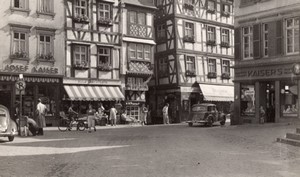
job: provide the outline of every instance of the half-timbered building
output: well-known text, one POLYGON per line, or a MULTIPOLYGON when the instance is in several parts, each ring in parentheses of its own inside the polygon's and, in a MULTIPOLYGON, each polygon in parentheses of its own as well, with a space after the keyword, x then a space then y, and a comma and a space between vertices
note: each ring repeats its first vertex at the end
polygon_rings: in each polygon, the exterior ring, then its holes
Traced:
POLYGON ((228 106, 228 101, 233 101, 233 86, 232 82, 233 74, 231 67, 233 64, 233 55, 234 51, 233 44, 234 35, 233 24, 234 20, 233 15, 233 0, 157 0, 156 5, 158 9, 155 20, 156 40, 155 68, 156 72, 155 78, 155 82, 151 82, 153 91, 157 97, 152 97, 150 102, 153 107, 153 113, 160 117, 163 104, 167 102, 170 104, 169 111, 171 122, 178 122, 185 121, 190 110, 190 106, 197 103, 206 102, 213 102, 217 104, 219 109, 225 112, 228 106))
POLYGON ((125 75, 125 96, 126 100, 125 104, 126 110, 127 115, 132 117, 138 120, 140 120, 143 115, 142 107, 146 106, 146 97, 148 90, 148 84, 153 74, 153 70, 152 70, 154 62, 154 48, 155 44, 154 39, 154 15, 156 8, 152 0, 124 0, 124 3, 121 15, 122 21, 122 26, 121 30, 122 36, 122 54, 121 60, 122 62, 121 67, 125 68, 122 70, 121 75, 125 75))
POLYGON ((65 76, 63 80, 65 95, 65 105, 69 105, 71 100, 78 112, 85 113, 88 104, 92 104, 96 108, 98 103, 101 101, 106 109, 110 109, 111 104, 125 99, 121 89, 120 69, 120 63, 121 45, 119 32, 122 27, 120 20, 120 3, 116 0, 65 0, 65 33, 66 56, 65 60, 66 66, 65 76))
POLYGON ((0 15, 2 17, 0 23, 0 40, 1 38, 0 48, 0 104, 5 105, 11 112, 11 116, 15 115, 16 106, 22 105, 21 113, 32 118, 36 118, 35 110, 39 98, 47 106, 48 110, 46 117, 46 126, 55 125, 60 105, 60 88, 62 84, 63 75, 65 71, 64 63, 64 23, 63 19, 64 15, 63 2, 54 0, 6 0, 1 2, 0 15), (15 84, 19 80, 23 80, 24 84, 15 84))

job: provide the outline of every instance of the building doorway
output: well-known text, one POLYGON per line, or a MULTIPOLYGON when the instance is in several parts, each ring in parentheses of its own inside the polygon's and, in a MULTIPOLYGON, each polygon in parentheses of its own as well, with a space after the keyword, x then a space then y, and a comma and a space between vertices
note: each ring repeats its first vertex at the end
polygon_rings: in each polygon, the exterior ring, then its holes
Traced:
POLYGON ((268 82, 266 86, 266 118, 265 122, 270 123, 276 122, 275 121, 275 100, 276 102, 275 97, 275 82, 268 82))

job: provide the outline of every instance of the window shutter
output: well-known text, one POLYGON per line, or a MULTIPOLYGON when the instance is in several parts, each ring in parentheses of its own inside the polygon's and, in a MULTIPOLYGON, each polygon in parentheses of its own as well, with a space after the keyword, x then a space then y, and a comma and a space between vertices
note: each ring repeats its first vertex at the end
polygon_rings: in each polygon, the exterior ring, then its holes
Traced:
POLYGON ((277 22, 276 20, 276 54, 278 55, 282 55, 283 53, 283 25, 282 20, 278 20, 277 22))
POLYGON ((254 59, 258 59, 261 58, 261 24, 256 24, 254 25, 253 26, 253 55, 254 59))
POLYGON ((241 60, 241 28, 235 28, 234 34, 235 38, 234 36, 235 52, 234 52, 235 54, 235 60, 241 60))
POLYGON ((269 56, 275 56, 280 55, 283 53, 282 36, 282 21, 280 20, 276 21, 275 21, 268 23, 268 41, 269 47, 268 45, 269 51, 269 56))

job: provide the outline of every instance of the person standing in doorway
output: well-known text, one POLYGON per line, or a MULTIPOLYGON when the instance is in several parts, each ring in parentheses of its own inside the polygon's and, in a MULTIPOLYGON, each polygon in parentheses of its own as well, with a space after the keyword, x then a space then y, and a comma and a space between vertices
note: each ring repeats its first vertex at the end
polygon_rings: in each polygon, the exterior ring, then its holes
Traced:
POLYGON ((169 120, 168 111, 169 104, 167 102, 163 108, 162 113, 163 111, 163 120, 164 124, 169 124, 169 120))
POLYGON ((38 134, 36 135, 41 135, 45 134, 43 132, 43 127, 45 127, 46 126, 45 117, 47 110, 46 104, 45 106, 41 101, 41 99, 38 99, 37 109, 36 111, 38 115, 37 122, 38 128, 39 126, 38 130, 38 134))
POLYGON ((88 119, 87 117, 88 125, 88 132, 91 133, 91 129, 93 126, 94 130, 95 131, 96 131, 95 122, 95 112, 96 114, 95 108, 94 110, 91 104, 89 104, 89 107, 87 111, 88 119))
POLYGON ((117 112, 117 111, 114 105, 113 105, 110 110, 110 115, 109 119, 110 119, 111 126, 116 126, 117 112))

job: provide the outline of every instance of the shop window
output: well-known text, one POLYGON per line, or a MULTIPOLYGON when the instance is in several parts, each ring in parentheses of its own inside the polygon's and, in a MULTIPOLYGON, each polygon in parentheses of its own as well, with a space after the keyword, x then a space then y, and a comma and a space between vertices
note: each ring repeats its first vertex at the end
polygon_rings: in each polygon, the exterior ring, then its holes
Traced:
POLYGON ((299 98, 297 92, 297 85, 287 84, 286 84, 282 86, 281 93, 282 97, 281 106, 281 111, 283 115, 283 117, 297 117, 297 110, 299 109, 298 100, 299 98))
POLYGON ((299 17, 295 18, 287 19, 286 22, 286 48, 287 54, 291 54, 299 52, 299 17))
POLYGON ((255 115, 255 92, 254 85, 242 85, 241 92, 241 115, 246 116, 254 117, 255 115))
POLYGON ((57 87, 55 86, 43 85, 45 86, 38 86, 38 96, 41 100, 43 104, 45 104, 47 108, 47 112, 46 116, 54 116, 56 112, 56 105, 57 87))
POLYGON ((127 106, 126 110, 127 114, 127 116, 131 117, 137 120, 139 120, 140 114, 139 106, 127 106))

